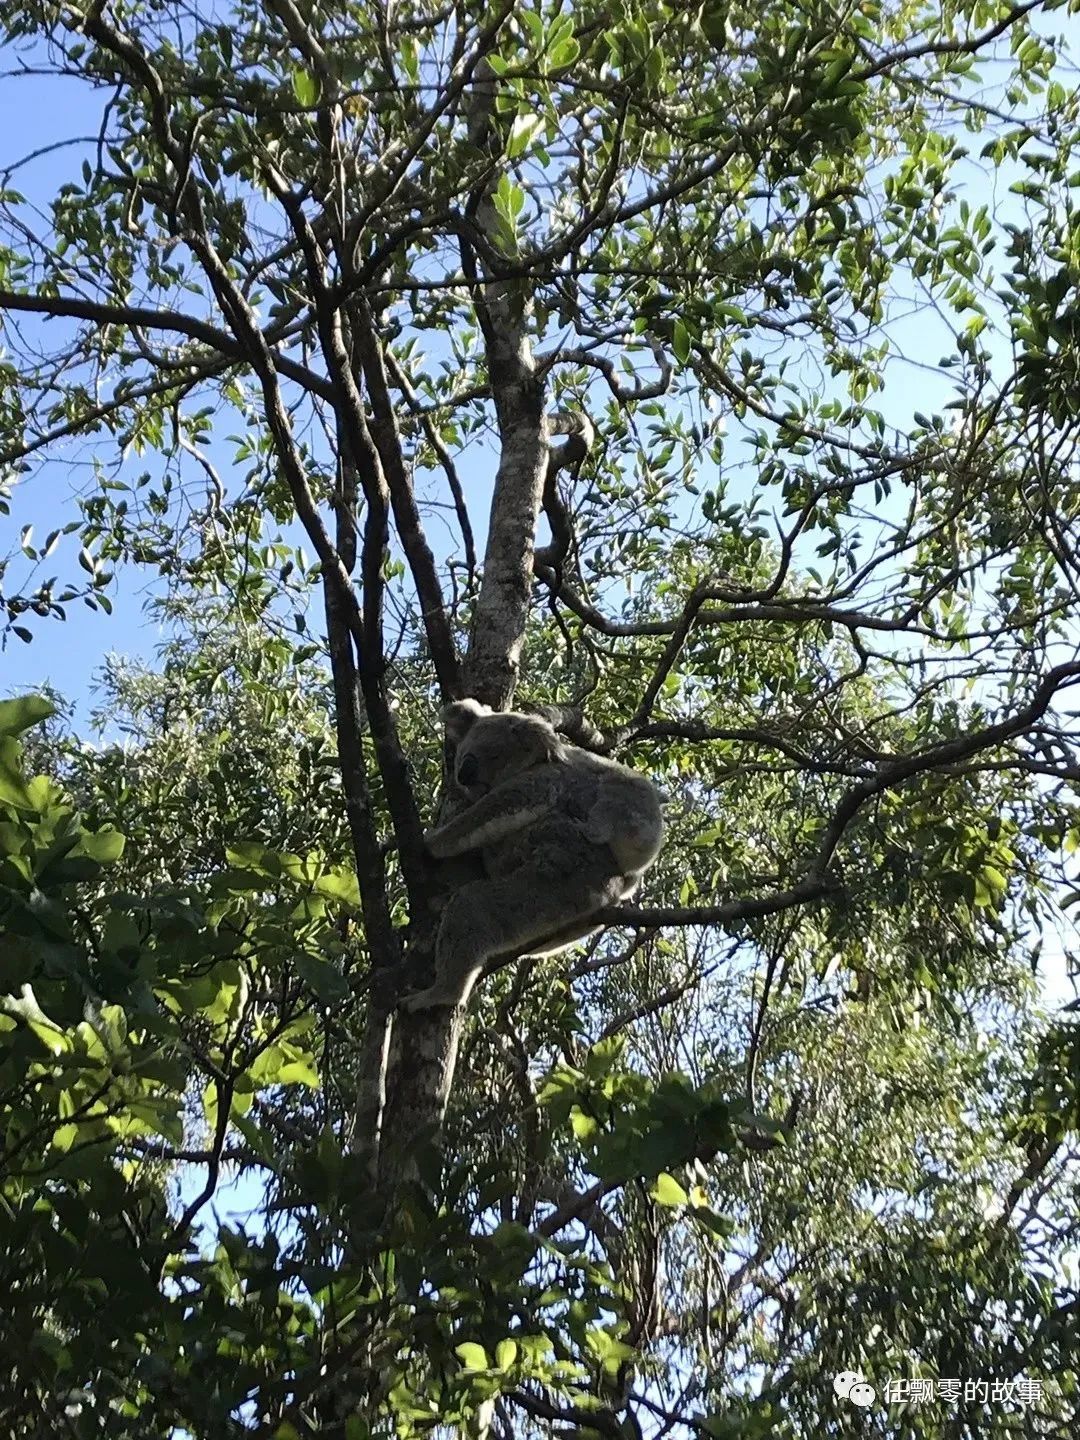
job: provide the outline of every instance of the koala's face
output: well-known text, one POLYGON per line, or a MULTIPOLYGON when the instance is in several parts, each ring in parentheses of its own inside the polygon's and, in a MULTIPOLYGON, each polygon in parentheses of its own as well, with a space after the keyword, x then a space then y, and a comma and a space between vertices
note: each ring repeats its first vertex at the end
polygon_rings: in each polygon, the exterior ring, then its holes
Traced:
POLYGON ((516 772, 548 759, 558 742, 551 727, 540 718, 510 713, 486 715, 475 720, 458 746, 455 758, 455 776, 458 784, 474 797, 484 794, 516 772))

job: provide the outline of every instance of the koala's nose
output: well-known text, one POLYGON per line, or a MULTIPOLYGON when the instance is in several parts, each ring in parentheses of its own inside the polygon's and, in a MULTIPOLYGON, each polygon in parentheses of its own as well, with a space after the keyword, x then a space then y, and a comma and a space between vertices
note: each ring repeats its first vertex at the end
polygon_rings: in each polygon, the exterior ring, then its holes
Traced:
POLYGON ((478 763, 475 755, 467 755, 461 759, 457 767, 457 782, 464 787, 476 785, 478 778, 478 763))

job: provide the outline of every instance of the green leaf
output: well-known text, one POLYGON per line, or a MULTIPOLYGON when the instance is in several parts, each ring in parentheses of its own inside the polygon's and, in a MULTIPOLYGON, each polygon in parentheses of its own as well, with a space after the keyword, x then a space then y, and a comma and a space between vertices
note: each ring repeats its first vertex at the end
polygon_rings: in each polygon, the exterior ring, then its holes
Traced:
POLYGON ((673 1208, 686 1204, 688 1197, 687 1192, 679 1182, 667 1172, 660 1172, 650 1192, 656 1203, 664 1207, 673 1208))
POLYGON ((79 848, 86 856, 102 864, 112 863, 119 859, 123 852, 125 844, 125 837, 121 832, 111 829, 103 829, 96 832, 84 832, 79 839, 79 848))
POLYGON ((419 53, 415 38, 411 35, 405 35, 401 45, 401 55, 402 67, 410 83, 414 85, 419 84, 419 53))
POLYGON ((540 44, 544 38, 544 24, 543 17, 534 11, 522 8, 518 16, 524 28, 530 32, 529 38, 533 44, 540 44))
POLYGON ((56 713, 54 704, 41 695, 28 695, 21 697, 0 701, 0 735, 16 735, 56 713))
POLYGON ((507 158, 515 159, 527 150, 532 141, 544 124, 543 118, 535 114, 519 114, 514 121, 507 143, 507 158))
POLYGON ((281 1084, 300 1083, 312 1089, 319 1089, 318 1075, 311 1061, 297 1059, 288 1062, 281 1066, 275 1077, 276 1083, 281 1084))
POLYGON ((52 1054, 59 1055, 72 1049, 72 1042, 67 1033, 44 1013, 39 1005, 32 986, 28 984, 23 986, 18 997, 10 995, 0 997, 0 1003, 6 1011, 22 1020, 52 1054))
POLYGON ((714 301, 711 308, 714 317, 730 319, 743 326, 747 325, 748 321, 746 313, 741 307, 734 303, 726 301, 714 301))
POLYGON ((692 1208, 691 1213, 694 1219, 715 1235, 725 1239, 729 1238, 736 1230, 735 1222, 728 1217, 720 1215, 709 1206, 699 1205, 692 1208))
POLYGON ((573 38, 568 38, 555 45, 550 51, 548 57, 549 68, 552 72, 564 69, 574 64, 580 56, 581 50, 579 42, 573 38))
POLYGON ((306 108, 314 107, 320 98, 321 88, 317 77, 306 69, 297 69, 292 76, 292 87, 295 95, 300 105, 306 108))
POLYGON ((53 1133, 51 1140, 52 1148, 59 1153, 63 1154, 69 1151, 79 1137, 80 1130, 78 1125, 70 1123, 59 1126, 53 1133))
POLYGON ((321 895, 338 901, 353 909, 358 909, 360 904, 358 881, 356 874, 350 871, 333 871, 322 875, 315 881, 314 889, 321 895))
POLYGON ((463 1342, 455 1347, 455 1353, 462 1362, 465 1370, 473 1372, 489 1369, 489 1359, 483 1346, 474 1342, 463 1342))
POLYGON ((293 958, 293 965, 297 973, 312 989, 321 1001, 327 1004, 335 1004, 347 999, 349 992, 348 983, 328 958, 299 951, 293 958))
POLYGON ((514 221, 524 207, 525 199, 525 193, 505 172, 500 178, 495 194, 497 208, 510 219, 514 221))
POLYGON ((30 792, 23 768, 21 745, 12 736, 0 734, 0 803, 6 803, 17 809, 33 811, 39 809, 30 792))
POLYGON ((254 873, 265 877, 278 878, 281 874, 281 860, 279 854, 258 842, 238 841, 232 846, 226 848, 226 859, 230 865, 240 870, 254 873))
POLYGON ((585 1337, 586 1346, 601 1362, 606 1372, 614 1374, 626 1360, 633 1358, 635 1352, 633 1348, 617 1338, 609 1330, 599 1327, 588 1330, 585 1337))
POLYGON ((672 336, 673 348, 676 358, 684 365, 690 356, 690 335, 685 325, 681 319, 675 319, 672 336))
POLYGON ((264 873, 243 869, 231 868, 221 872, 216 878, 215 887, 220 891, 237 894, 248 892, 260 892, 268 889, 267 878, 264 873))

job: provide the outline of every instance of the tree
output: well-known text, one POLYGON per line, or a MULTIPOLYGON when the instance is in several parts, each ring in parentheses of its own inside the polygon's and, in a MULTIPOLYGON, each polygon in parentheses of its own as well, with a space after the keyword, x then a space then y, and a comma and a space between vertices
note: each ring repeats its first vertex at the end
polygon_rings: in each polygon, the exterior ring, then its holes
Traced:
POLYGON ((84 579, 1 578, 10 636, 82 599, 105 608, 118 564, 156 569, 179 634, 161 677, 114 669, 107 683, 131 741, 96 753, 34 726, 50 707, 29 697, 0 709, 0 914, 12 960, 2 1050, 11 1375, 4 1414, 12 1434, 270 1436, 432 1432, 764 1435, 990 1433, 977 1393, 869 1419, 832 1394, 833 1372, 1047 1380, 1025 1413, 997 1412, 1003 1433, 1063 1433, 1077 1390, 1065 1238, 1075 1221, 1076 1029, 1033 1006, 1027 963, 1075 844, 1078 763, 1062 698, 1077 680, 1075 211, 1071 179, 1078 101, 1056 76, 1047 4, 700 6, 299 6, 274 0, 208 18, 183 6, 0 4, 14 74, 76 76, 98 108, 80 171, 37 218, 6 164, 0 265, 2 462, 13 480, 80 447, 94 469, 74 517, 20 546, 32 568, 75 533, 84 579), (603 746, 667 784, 671 835, 646 895, 575 958, 500 971, 470 1021, 395 1007, 423 977, 449 884, 421 843, 438 782, 438 703, 463 695, 586 707, 603 746), (258 1173, 282 1226, 198 1232, 228 1165, 258 1173), (915 351, 945 351, 922 412, 894 382, 915 351), (1013 196, 998 212, 963 193, 989 173, 1013 196), (195 1193, 168 1197, 175 1164, 201 1166, 195 1193), (28 779, 24 749, 55 777, 28 779), (89 1323, 107 1290, 119 1312, 89 1323))

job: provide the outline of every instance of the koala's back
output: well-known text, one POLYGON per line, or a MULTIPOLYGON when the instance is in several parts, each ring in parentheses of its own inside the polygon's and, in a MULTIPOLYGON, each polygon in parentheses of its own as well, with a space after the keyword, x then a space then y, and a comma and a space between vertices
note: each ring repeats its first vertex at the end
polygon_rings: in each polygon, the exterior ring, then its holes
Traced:
POLYGON ((553 881, 595 865, 597 860, 597 845, 586 836, 583 825, 557 810, 536 821, 530 826, 498 843, 485 847, 483 857, 485 871, 489 877, 495 878, 526 870, 534 874, 538 884, 553 881))
POLYGON ((659 794, 650 779, 614 761, 579 751, 570 772, 570 785, 576 797, 572 810, 576 815, 582 806, 585 814, 580 821, 586 836, 592 843, 609 845, 623 871, 641 874, 652 862, 660 850, 663 837, 663 820, 659 794))
POLYGON ((555 808, 522 830, 484 849, 485 872, 493 878, 519 871, 530 872, 538 885, 555 884, 565 877, 592 871, 625 876, 624 894, 629 894, 660 849, 664 829, 659 797, 651 781, 624 766, 567 745, 558 768, 543 766, 545 777, 556 783, 555 808))

